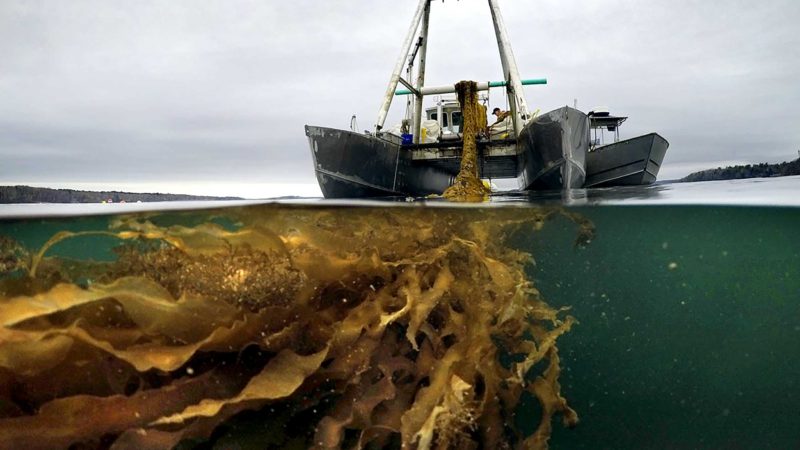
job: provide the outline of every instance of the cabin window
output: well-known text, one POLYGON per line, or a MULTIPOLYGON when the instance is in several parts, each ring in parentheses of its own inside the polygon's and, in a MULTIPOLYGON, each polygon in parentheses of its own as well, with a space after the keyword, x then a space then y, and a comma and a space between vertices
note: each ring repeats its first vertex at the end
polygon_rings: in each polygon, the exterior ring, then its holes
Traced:
POLYGON ((438 120, 438 113, 434 112, 430 112, 432 113, 429 113, 429 120, 438 120))
POLYGON ((460 127, 462 126, 463 120, 463 116, 461 112, 459 111, 454 111, 456 112, 452 112, 452 122, 455 133, 456 132, 460 131, 460 127))
POLYGON ((442 127, 445 128, 449 127, 449 114, 447 113, 443 113, 443 118, 442 127))

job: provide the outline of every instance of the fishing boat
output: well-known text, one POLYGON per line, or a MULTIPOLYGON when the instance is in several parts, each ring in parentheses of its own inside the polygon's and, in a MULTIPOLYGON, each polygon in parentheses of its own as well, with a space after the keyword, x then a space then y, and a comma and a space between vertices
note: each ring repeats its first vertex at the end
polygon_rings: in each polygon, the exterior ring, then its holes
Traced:
MULTIPOLYGON (((423 196, 442 193, 455 180, 464 143, 453 116, 457 111, 441 97, 455 92, 455 86, 430 87, 425 85, 426 59, 432 0, 420 0, 390 79, 374 128, 363 133, 356 129, 343 130, 307 125, 304 130, 309 141, 316 175, 325 198, 351 198, 393 196, 423 196), (394 97, 411 96, 410 118, 399 130, 383 129, 394 97), (440 104, 434 109, 423 110, 423 100, 429 96, 440 96, 440 104)), ((504 88, 510 109, 504 133, 482 133, 477 139, 480 178, 517 178, 520 190, 582 188, 585 180, 585 159, 589 144, 589 122, 587 114, 566 106, 541 115, 529 111, 523 89, 525 85, 546 84, 544 79, 525 80, 521 78, 497 0, 488 0, 504 76, 502 81, 477 83, 478 91, 486 91, 493 88, 504 88)))
POLYGON ((606 108, 598 108, 588 114, 592 136, 591 144, 586 157, 586 173, 585 188, 636 185, 647 185, 655 182, 662 163, 669 145, 668 141, 656 133, 652 133, 620 141, 620 127, 629 117, 612 116, 606 108), (610 132, 614 137, 613 143, 605 144, 605 132, 610 132))

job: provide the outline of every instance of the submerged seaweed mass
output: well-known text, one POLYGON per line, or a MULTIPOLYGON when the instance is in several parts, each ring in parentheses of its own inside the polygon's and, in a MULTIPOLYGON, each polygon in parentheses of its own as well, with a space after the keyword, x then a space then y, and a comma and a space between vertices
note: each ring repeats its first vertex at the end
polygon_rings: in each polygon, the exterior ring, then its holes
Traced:
MULTIPOLYGON (((548 306, 524 273, 532 256, 503 245, 511 234, 536 232, 559 210, 529 209, 523 215, 502 210, 407 208, 318 209, 274 206, 185 213, 178 226, 158 214, 115 217, 104 230, 58 233, 39 249, 26 249, 6 236, 0 242, 0 448, 169 448, 219 440, 235 421, 256 413, 263 423, 259 446, 275 448, 546 448, 555 415, 568 427, 579 420, 560 393, 557 339, 577 322, 564 311, 548 306), (112 236, 117 256, 107 262, 59 256, 58 247, 67 241, 93 246, 112 236), (541 416, 521 418, 537 424, 534 433, 525 436, 513 415, 524 394, 534 396, 541 404, 541 416)), ((591 235, 591 224, 574 215, 583 242, 591 235)))

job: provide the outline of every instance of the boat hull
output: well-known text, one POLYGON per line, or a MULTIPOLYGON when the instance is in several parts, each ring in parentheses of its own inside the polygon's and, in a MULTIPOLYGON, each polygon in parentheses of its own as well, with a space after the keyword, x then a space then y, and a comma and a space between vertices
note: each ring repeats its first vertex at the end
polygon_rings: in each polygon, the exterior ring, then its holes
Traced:
POLYGON ((654 183, 669 145, 665 139, 656 133, 652 133, 601 147, 587 154, 586 159, 586 174, 585 188, 636 185, 646 185, 654 183))
POLYGON ((343 130, 311 126, 306 126, 305 130, 309 141, 316 174, 320 187, 325 198, 360 198, 398 196, 424 196, 432 194, 441 194, 451 183, 455 175, 438 169, 414 163, 410 152, 403 150, 399 144, 376 137, 343 130))
MULTIPOLYGON (((358 198, 404 196, 417 197, 443 193, 452 183, 458 171, 460 156, 450 153, 461 153, 447 146, 426 152, 423 146, 403 146, 386 138, 315 126, 306 126, 305 130, 311 150, 317 179, 325 198, 358 198)), ((497 178, 517 178, 522 190, 551 190, 583 187, 585 176, 585 160, 589 142, 589 121, 585 114, 573 108, 565 107, 544 114, 526 126, 517 140, 490 150, 479 145, 481 176, 497 178)))
POLYGON ((581 188, 586 177, 585 162, 590 137, 588 117, 581 111, 568 107, 563 107, 540 116, 525 127, 521 133, 518 141, 519 151, 518 179, 521 190, 547 190, 581 188))

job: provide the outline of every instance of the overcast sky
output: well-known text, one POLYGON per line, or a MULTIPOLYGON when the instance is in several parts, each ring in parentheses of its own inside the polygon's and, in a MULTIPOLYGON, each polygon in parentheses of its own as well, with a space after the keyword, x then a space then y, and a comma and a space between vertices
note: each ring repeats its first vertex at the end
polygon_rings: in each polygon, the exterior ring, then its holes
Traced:
MULTIPOLYGON (((308 193, 315 180, 303 125, 312 124, 347 129, 354 113, 362 129, 371 128, 417 0, 290 0, 136 0, 0 0, 0 184, 21 183, 60 186, 134 187, 219 186, 211 193, 249 195, 308 193), (274 183, 278 190, 264 191, 266 183, 274 183)), ((631 116, 620 132, 627 138, 656 130, 671 142, 659 179, 677 178, 699 169, 740 162, 777 162, 797 158, 800 136, 800 0, 652 0, 500 0, 522 77, 547 77, 550 85, 525 88, 530 108, 545 111, 578 101, 579 110, 605 105, 615 114, 631 116)), ((452 84, 460 79, 499 80, 503 77, 486 0, 435 1, 432 8, 428 85, 452 84)), ((406 106, 396 101, 387 124, 398 122, 406 106)), ((506 106, 501 89, 492 92, 492 106, 506 106)))

